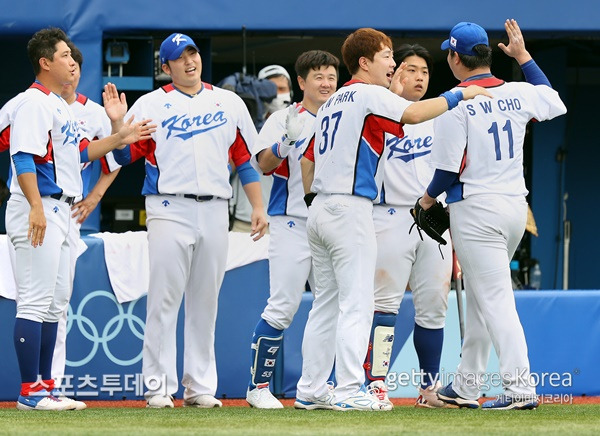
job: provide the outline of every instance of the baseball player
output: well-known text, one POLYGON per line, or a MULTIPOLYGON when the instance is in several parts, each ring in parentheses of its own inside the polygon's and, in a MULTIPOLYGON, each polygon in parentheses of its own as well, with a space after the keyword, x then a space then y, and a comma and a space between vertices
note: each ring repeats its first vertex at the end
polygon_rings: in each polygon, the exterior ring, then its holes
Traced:
POLYGON ((466 328, 461 360, 453 382, 438 391, 438 399, 462 407, 478 408, 479 383, 485 372, 492 343, 498 355, 504 394, 483 404, 484 409, 533 409, 539 404, 531 381, 526 341, 516 309, 510 274, 509 263, 524 233, 527 215, 526 190, 523 174, 523 144, 526 126, 531 119, 546 120, 566 113, 566 107, 526 50, 516 20, 506 20, 505 27, 510 39, 509 47, 499 43, 500 48, 519 62, 531 83, 506 82, 493 76, 490 69, 492 56, 485 30, 476 24, 462 22, 453 27, 449 38, 442 43, 441 48, 448 51, 447 59, 454 76, 461 82, 456 89, 461 89, 470 84, 478 84, 488 89, 494 98, 490 100, 477 99, 472 102, 460 103, 456 109, 437 118, 434 123, 436 145, 432 150, 431 162, 436 169, 431 182, 419 202, 426 209, 431 207, 439 193, 446 192, 454 247, 463 270, 467 302, 466 315, 466 328))
MULTIPOLYGON (((434 141, 433 119, 419 124, 403 126, 404 137, 386 135, 385 172, 380 202, 373 207, 373 215, 377 244, 377 257, 375 279, 375 310, 365 367, 365 376, 370 388, 378 393, 379 399, 390 404, 385 383, 389 367, 397 315, 407 284, 410 284, 415 308, 415 320, 413 336, 422 376, 416 406, 422 408, 443 407, 447 405, 437 398, 435 389, 441 387, 438 380, 448 296, 452 267, 452 244, 440 245, 431 238, 421 239, 417 231, 409 232, 413 220, 409 212, 433 175, 429 162, 434 141)), ((420 45, 403 44, 395 53, 395 59, 407 64, 400 77, 404 85, 401 96, 409 101, 419 101, 427 91, 433 61, 428 51, 420 45)), ((444 237, 449 241, 449 232, 444 237)))
MULTIPOLYGON (((272 395, 269 385, 283 339, 283 331, 289 327, 300 304, 307 279, 312 287, 311 259, 306 230, 307 209, 303 199, 304 193, 301 176, 300 159, 315 131, 316 114, 319 108, 336 90, 339 64, 337 57, 325 51, 313 50, 300 54, 295 65, 299 85, 304 94, 302 102, 273 113, 266 122, 259 135, 256 158, 261 171, 272 175, 273 183, 268 211, 270 218, 269 270, 270 274, 270 297, 253 334, 251 349, 251 376, 246 399, 253 408, 283 408, 281 402, 272 395)), ((303 408, 303 403, 297 403, 296 408, 303 408)))
MULTIPOLYGON (((79 254, 78 246, 80 237, 80 228, 82 223, 96 207, 98 203, 108 188, 116 178, 120 168, 110 153, 100 159, 102 170, 101 175, 90 192, 90 182, 92 167, 90 162, 82 163, 81 168, 83 199, 72 206, 71 223, 69 228, 71 280, 71 294, 77 258, 79 254)), ((76 63, 74 82, 63 85, 61 96, 69 105, 76 119, 82 136, 93 140, 108 137, 111 133, 111 123, 103 107, 76 91, 81 75, 81 68, 83 61, 83 57, 80 51, 74 44, 70 43, 71 54, 76 63)), ((66 357, 66 341, 67 309, 59 321, 55 348, 52 363, 52 375, 56 382, 56 387, 60 386, 64 376, 66 357)), ((122 119, 128 107, 120 102, 117 106, 109 109, 117 112, 112 116, 118 119, 122 119)), ((77 400, 76 404, 79 409, 85 408, 85 403, 77 400)))
POLYGON ((204 408, 221 407, 222 403, 214 397, 217 386, 214 341, 218 294, 224 277, 228 243, 228 200, 231 195, 228 164, 230 157, 237 168, 252 206, 252 235, 255 241, 263 236, 267 225, 257 173, 250 165, 250 151, 254 145, 257 134, 245 104, 236 94, 201 81, 201 59, 197 46, 189 36, 175 32, 163 41, 160 47, 162 70, 171 77, 173 82, 139 98, 128 112, 136 116, 152 116, 160 125, 150 140, 135 143, 114 154, 118 164, 127 164, 144 156, 146 175, 142 192, 146 199, 150 270, 150 286, 148 292, 146 325, 143 352, 143 375, 148 389, 145 394, 148 408, 173 407, 172 395, 178 390, 176 362, 176 327, 178 311, 185 292, 185 318, 183 378, 185 405, 204 408))
POLYGON ((87 140, 80 141, 80 132, 69 105, 60 96, 64 84, 74 82, 76 65, 68 45, 70 41, 61 29, 49 28, 37 32, 28 43, 28 53, 37 79, 29 89, 8 103, 9 113, 0 116, 3 135, 9 129, 12 177, 10 181, 11 196, 8 202, 6 213, 7 233, 15 249, 15 276, 17 284, 17 310, 14 334, 14 341, 22 382, 17 408, 21 410, 63 410, 77 408, 72 400, 60 400, 53 395, 54 381, 51 376, 51 367, 59 319, 66 309, 70 292, 69 232, 70 220, 70 207, 81 194, 82 185, 79 167, 81 160, 95 159, 116 147, 137 139, 145 139, 145 133, 152 130, 148 119, 134 125, 129 120, 119 133, 89 144, 87 140))
POLYGON ((392 410, 391 405, 380 401, 377 397, 361 389, 365 380, 363 364, 367 351, 374 306, 373 300, 376 253, 376 243, 372 212, 373 202, 378 196, 383 172, 384 134, 403 136, 402 125, 419 123, 436 116, 457 105, 459 101, 486 92, 480 87, 467 88, 461 93, 445 93, 442 97, 411 103, 397 95, 403 91, 400 76, 406 64, 394 71, 392 42, 388 36, 374 29, 362 28, 347 37, 342 47, 343 60, 353 77, 322 105, 317 115, 317 133, 302 160, 305 189, 312 180, 311 191, 317 194, 309 209, 307 230, 313 262, 315 285, 315 298, 304 333, 302 376, 297 385, 297 398, 314 408, 332 408, 336 410, 392 410), (337 385, 332 391, 327 383, 334 360, 337 385))

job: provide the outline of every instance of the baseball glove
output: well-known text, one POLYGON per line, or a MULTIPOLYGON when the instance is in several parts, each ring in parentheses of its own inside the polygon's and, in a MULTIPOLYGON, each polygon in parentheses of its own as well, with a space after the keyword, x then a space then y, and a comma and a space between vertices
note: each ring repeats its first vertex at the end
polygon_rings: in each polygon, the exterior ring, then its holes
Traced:
POLYGON ((441 236, 450 226, 449 216, 446 210, 443 206, 441 202, 437 201, 433 206, 426 210, 423 209, 419 202, 420 198, 416 202, 414 207, 409 210, 415 222, 411 228, 416 225, 423 240, 420 230, 422 230, 429 236, 440 244, 445 246, 448 242, 441 236))

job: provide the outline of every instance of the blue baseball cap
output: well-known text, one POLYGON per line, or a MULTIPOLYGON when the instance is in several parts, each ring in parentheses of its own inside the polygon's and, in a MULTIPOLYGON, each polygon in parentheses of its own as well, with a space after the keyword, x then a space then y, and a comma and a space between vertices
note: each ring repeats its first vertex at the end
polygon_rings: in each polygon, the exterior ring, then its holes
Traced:
POLYGON ((487 33, 482 27, 474 23, 466 22, 460 22, 452 28, 449 39, 445 40, 441 45, 442 50, 452 49, 452 50, 465 55, 478 55, 473 49, 475 46, 480 44, 489 45, 487 33))
POLYGON ((184 50, 190 45, 199 51, 198 48, 190 36, 180 33, 173 33, 162 42, 160 48, 160 56, 161 64, 165 64, 169 60, 174 60, 180 57, 184 50))

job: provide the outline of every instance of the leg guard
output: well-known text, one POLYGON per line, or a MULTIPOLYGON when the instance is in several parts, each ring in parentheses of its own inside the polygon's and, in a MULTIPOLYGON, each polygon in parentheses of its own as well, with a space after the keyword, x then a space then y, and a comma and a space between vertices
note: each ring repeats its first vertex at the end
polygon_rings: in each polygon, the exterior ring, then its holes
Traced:
POLYGON ((276 362, 278 353, 282 343, 283 336, 283 332, 272 327, 261 319, 256 328, 253 337, 253 341, 251 345, 252 366, 251 367, 251 379, 249 385, 250 389, 254 389, 255 387, 269 383, 272 377, 276 362))
POLYGON ((374 380, 385 380, 389 369, 392 349, 394 338, 394 330, 397 315, 392 313, 375 312, 372 327, 367 355, 364 365, 367 385, 374 380))

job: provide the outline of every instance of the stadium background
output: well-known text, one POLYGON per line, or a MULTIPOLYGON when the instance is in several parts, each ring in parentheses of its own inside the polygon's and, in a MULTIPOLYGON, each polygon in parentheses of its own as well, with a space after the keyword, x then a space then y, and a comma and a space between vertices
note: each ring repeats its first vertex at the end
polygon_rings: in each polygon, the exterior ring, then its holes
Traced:
MULTIPOLYGON (((525 172, 539 234, 525 241, 523 256, 538 259, 542 270, 542 289, 563 289, 563 226, 566 218, 572 225, 568 289, 600 290, 596 264, 600 258, 599 239, 589 212, 598 183, 594 175, 600 151, 594 125, 600 91, 600 3, 594 0, 580 0, 567 3, 555 0, 522 2, 517 0, 505 0, 500 7, 475 1, 430 1, 418 4, 388 0, 373 0, 367 4, 353 0, 342 3, 326 0, 302 9, 299 3, 261 0, 218 2, 183 0, 173 3, 164 2, 100 0, 0 1, 0 38, 5 54, 0 83, 0 105, 29 85, 35 77, 26 57, 25 44, 37 29, 51 25, 63 28, 83 52, 85 61, 79 91, 99 102, 102 84, 109 79, 127 93, 130 106, 139 95, 161 84, 154 58, 161 40, 173 31, 181 31, 194 37, 201 49, 203 61, 203 80, 214 83, 245 66, 251 75, 267 64, 278 63, 292 71, 296 56, 305 50, 319 48, 338 54, 343 38, 357 27, 375 27, 391 35, 395 45, 405 42, 418 42, 429 48, 436 60, 428 96, 434 96, 455 84, 439 45, 457 21, 474 21, 487 29, 493 46, 505 38, 503 24, 505 18, 516 18, 521 26, 529 49, 567 105, 569 112, 565 117, 531 128, 525 172), (104 53, 115 42, 128 44, 130 57, 120 78, 117 65, 109 66, 104 53)), ((87 230, 138 230, 135 222, 125 226, 113 220, 115 208, 132 208, 138 213, 144 206, 140 196, 143 168, 141 164, 124 170, 105 197, 102 208, 87 225, 87 230)), ((493 71, 503 79, 520 79, 520 71, 514 63, 495 49, 493 71)), ((6 174, 9 156, 0 154, 0 174, 6 174)), ((4 233, 4 211, 0 209, 0 233, 4 233)), ((569 325, 578 321, 574 318, 559 321, 569 325)), ((349 77, 341 68, 340 83, 349 77)), ((598 344, 598 335, 588 343, 598 344)))

